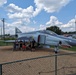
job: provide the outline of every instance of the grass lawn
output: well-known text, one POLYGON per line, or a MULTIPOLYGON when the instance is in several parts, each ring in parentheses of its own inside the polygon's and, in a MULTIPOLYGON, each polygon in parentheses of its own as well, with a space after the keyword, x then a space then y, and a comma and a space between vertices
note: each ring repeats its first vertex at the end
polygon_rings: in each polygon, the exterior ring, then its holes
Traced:
POLYGON ((12 43, 5 43, 4 40, 0 40, 0 46, 5 46, 12 45, 12 43))
MULTIPOLYGON (((66 50, 75 51, 76 51, 76 46, 72 46, 71 48, 66 48, 66 50)), ((65 48, 60 48, 63 49, 65 50, 65 48)))

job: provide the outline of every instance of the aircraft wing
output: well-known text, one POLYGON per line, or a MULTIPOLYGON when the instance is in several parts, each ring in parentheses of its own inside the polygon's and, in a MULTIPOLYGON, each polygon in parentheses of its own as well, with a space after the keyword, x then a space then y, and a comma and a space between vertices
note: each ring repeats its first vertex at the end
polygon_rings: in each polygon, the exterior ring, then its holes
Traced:
POLYGON ((22 37, 18 38, 15 40, 7 40, 4 42, 9 43, 14 43, 16 40, 19 41, 21 40, 22 41, 27 41, 25 42, 29 41, 29 38, 25 37, 22 37))

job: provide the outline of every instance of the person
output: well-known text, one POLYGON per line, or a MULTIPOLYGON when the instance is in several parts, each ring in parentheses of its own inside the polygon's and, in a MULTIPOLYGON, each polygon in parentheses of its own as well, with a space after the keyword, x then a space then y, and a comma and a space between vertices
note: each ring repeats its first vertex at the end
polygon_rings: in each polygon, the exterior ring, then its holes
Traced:
POLYGON ((22 40, 20 40, 20 50, 22 50, 22 40))
POLYGON ((35 50, 35 40, 33 39, 31 43, 32 50, 35 50))
POLYGON ((15 42, 16 50, 19 49, 19 45, 18 41, 15 42))
POLYGON ((26 49, 26 46, 25 41, 22 46, 23 51, 27 50, 26 49))
POLYGON ((13 45, 13 51, 16 50, 16 40, 13 45))

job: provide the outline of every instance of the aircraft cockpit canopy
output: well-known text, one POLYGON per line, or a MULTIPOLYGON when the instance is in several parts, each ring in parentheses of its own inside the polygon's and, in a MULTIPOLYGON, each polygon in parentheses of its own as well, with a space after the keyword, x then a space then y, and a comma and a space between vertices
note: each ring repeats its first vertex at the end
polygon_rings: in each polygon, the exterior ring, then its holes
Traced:
POLYGON ((58 35, 54 32, 49 30, 44 30, 40 32, 50 35, 58 35))

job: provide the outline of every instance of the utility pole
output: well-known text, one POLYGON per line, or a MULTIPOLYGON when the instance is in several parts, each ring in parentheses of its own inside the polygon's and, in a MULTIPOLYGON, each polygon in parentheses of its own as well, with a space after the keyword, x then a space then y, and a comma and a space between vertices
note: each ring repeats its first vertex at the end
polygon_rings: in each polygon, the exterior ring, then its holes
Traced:
POLYGON ((1 30, 1 40, 2 38, 2 26, 0 30, 1 30))
POLYGON ((5 41, 5 18, 2 19, 3 25, 3 38, 5 41))
POLYGON ((76 37, 76 14, 75 16, 75 39, 76 37))
POLYGON ((75 34, 76 32, 76 14, 75 16, 75 34))

